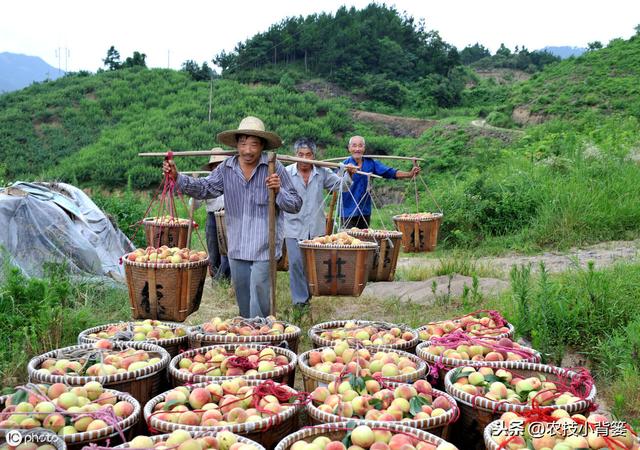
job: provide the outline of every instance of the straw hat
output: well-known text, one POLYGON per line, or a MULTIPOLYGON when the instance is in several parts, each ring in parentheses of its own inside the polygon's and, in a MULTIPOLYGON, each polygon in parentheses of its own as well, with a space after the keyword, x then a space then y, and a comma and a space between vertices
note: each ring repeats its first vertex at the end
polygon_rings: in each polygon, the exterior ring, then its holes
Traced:
POLYGON ((276 149, 282 145, 282 140, 277 134, 265 131, 265 126, 262 120, 252 116, 248 116, 243 119, 236 130, 229 130, 221 132, 217 136, 218 141, 223 144, 233 147, 237 147, 237 135, 243 135, 255 136, 264 139, 266 142, 264 150, 276 149))
MULTIPOLYGON (((228 158, 228 156, 224 155, 217 155, 213 154, 210 158, 208 163, 201 166, 202 170, 212 170, 214 164, 217 164, 222 162, 228 158)), ((216 147, 211 150, 215 151, 223 151, 225 150, 220 147, 216 147)))

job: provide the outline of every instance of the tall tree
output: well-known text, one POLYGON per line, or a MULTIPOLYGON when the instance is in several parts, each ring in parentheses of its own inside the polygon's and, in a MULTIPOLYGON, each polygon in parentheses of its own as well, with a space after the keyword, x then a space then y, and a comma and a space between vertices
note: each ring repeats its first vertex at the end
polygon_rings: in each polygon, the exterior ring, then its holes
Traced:
POLYGON ((107 54, 105 59, 103 59, 104 66, 108 67, 109 70, 115 70, 120 69, 122 65, 120 61, 120 55, 118 51, 117 51, 113 45, 108 49, 107 54))
POLYGON ((127 57, 125 61, 122 65, 123 68, 129 68, 138 66, 146 68, 146 54, 138 52, 139 51, 134 51, 132 57, 127 57))

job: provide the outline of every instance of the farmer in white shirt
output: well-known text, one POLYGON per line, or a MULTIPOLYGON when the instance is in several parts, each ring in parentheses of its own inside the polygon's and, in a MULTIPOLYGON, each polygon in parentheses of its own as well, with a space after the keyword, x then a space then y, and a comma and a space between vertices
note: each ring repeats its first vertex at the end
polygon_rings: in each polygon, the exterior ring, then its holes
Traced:
MULTIPOLYGON (((308 305, 310 297, 307 281, 304 270, 301 251, 298 246, 298 240, 314 238, 325 234, 326 221, 324 210, 324 190, 335 191, 342 190, 347 191, 352 183, 350 175, 358 169, 353 166, 348 167, 340 176, 328 169, 300 162, 285 167, 298 194, 303 199, 302 206, 299 212, 294 214, 285 212, 284 216, 285 224, 285 242, 288 253, 290 285, 293 304, 300 307, 308 305)), ((309 139, 300 139, 294 143, 294 150, 296 158, 315 159, 317 148, 315 143, 309 139)))

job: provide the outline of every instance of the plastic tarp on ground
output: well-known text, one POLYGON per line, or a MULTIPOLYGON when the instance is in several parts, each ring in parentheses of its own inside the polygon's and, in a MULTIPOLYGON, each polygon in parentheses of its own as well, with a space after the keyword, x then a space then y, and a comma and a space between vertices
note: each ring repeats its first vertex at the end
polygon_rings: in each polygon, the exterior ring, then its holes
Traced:
POLYGON ((0 190, 0 246, 8 256, 10 263, 20 268, 26 275, 34 277, 43 277, 45 263, 66 264, 70 272, 76 275, 94 277, 109 277, 118 281, 124 281, 124 268, 119 262, 120 257, 134 248, 131 242, 120 230, 113 226, 109 219, 83 191, 71 185, 62 183, 34 183, 16 182, 11 187, 0 190))

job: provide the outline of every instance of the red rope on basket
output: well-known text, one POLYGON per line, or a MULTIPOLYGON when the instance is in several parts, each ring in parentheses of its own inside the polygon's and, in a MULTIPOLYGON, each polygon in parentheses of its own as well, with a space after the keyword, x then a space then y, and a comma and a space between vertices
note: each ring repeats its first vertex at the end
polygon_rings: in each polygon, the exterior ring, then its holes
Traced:
POLYGON ((432 345, 443 346, 447 348, 456 348, 460 345, 479 345, 500 352, 509 352, 514 353, 522 357, 529 358, 535 356, 533 350, 525 347, 521 348, 517 348, 500 345, 497 341, 486 338, 481 338, 473 337, 460 330, 456 330, 456 331, 441 337, 432 337, 430 341, 432 345))

